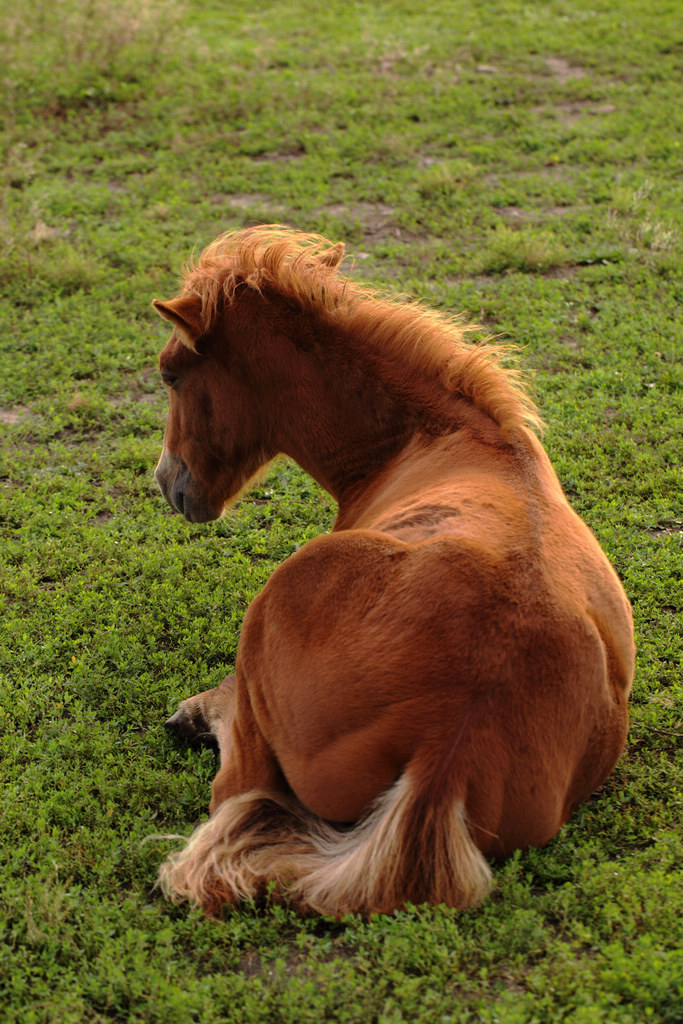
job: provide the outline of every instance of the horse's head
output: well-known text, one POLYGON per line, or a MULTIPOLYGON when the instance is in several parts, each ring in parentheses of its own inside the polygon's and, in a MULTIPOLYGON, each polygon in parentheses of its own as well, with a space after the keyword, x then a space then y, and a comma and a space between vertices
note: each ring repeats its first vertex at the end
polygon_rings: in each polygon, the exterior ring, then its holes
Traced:
POLYGON ((215 329, 204 330, 201 299, 190 294, 167 302, 153 301, 157 312, 172 324, 173 331, 160 356, 159 365, 162 379, 169 389, 169 409, 162 452, 155 474, 162 493, 172 508, 193 522, 205 522, 219 517, 227 503, 236 498, 262 466, 273 458, 275 452, 268 452, 262 439, 258 414, 248 389, 239 385, 239 366, 232 366, 229 345, 219 343, 215 329))

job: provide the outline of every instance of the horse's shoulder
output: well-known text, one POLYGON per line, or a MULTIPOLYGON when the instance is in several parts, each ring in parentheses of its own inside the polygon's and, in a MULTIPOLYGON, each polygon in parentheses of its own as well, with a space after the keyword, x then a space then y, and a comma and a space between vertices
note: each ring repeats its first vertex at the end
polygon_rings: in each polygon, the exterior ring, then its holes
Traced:
POLYGON ((481 594, 491 595, 496 588, 501 566, 500 554, 477 541, 449 536, 433 538, 417 543, 407 543, 380 531, 363 529, 333 532, 310 540, 277 568, 248 610, 243 627, 243 637, 256 642, 268 632, 282 628, 286 631, 318 633, 319 629, 342 628, 342 622, 355 624, 362 629, 371 611, 381 608, 398 621, 414 607, 423 607, 437 599, 448 604, 479 605, 481 594))

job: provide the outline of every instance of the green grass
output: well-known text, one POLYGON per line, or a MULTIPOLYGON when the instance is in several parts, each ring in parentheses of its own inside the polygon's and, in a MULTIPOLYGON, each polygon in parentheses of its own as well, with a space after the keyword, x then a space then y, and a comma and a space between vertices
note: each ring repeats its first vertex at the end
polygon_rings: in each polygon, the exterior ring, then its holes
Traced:
POLYGON ((682 777, 683 685, 683 405, 681 137, 681 12, 674 2, 579 0, 408 3, 208 2, 138 4, 34 0, 0 16, 0 433, 0 759, 0 1020, 10 1022, 186 1021, 495 1022, 679 1022, 683 1017, 682 777), (633 600, 639 648, 629 747, 610 780, 549 846, 496 865, 497 889, 479 909, 460 914, 441 908, 414 908, 368 921, 303 920, 282 907, 244 908, 217 924, 163 901, 153 879, 169 843, 149 836, 188 831, 205 815, 215 758, 172 741, 161 725, 179 700, 232 670, 242 615, 277 563, 333 521, 333 502, 296 467, 284 461, 250 498, 218 523, 194 527, 167 511, 151 477, 161 443, 166 403, 155 362, 166 333, 149 302, 174 295, 180 263, 221 230, 272 219, 348 241, 357 276, 471 316, 519 344, 548 428, 545 440, 571 502, 596 533, 633 600))

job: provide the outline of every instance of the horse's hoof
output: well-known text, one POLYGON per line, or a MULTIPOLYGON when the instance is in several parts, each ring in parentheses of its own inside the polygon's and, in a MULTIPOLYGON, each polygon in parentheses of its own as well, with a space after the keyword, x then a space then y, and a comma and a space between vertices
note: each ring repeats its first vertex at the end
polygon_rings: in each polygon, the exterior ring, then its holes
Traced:
POLYGON ((164 726, 179 738, 187 741, 193 746, 206 745, 216 747, 217 743, 215 738, 209 729, 204 717, 200 714, 191 715, 187 710, 181 707, 164 722, 164 726))

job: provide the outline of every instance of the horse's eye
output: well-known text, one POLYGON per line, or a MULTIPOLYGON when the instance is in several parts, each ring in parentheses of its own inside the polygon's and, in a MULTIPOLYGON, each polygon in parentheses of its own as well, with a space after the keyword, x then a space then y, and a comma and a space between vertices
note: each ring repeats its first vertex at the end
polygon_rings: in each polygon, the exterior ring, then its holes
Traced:
POLYGON ((178 377, 172 373, 166 370, 161 370, 160 373, 163 382, 170 387, 172 387, 178 382, 178 377))

